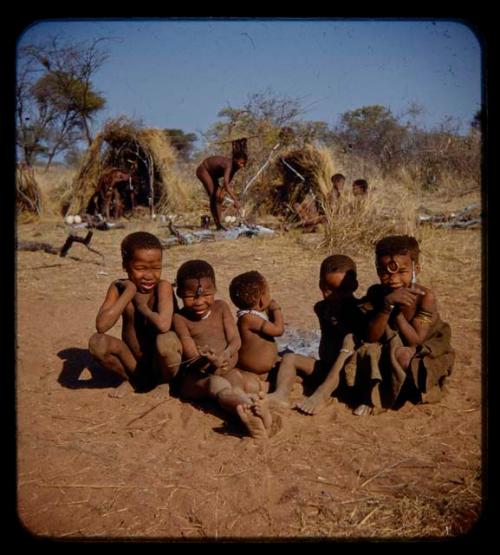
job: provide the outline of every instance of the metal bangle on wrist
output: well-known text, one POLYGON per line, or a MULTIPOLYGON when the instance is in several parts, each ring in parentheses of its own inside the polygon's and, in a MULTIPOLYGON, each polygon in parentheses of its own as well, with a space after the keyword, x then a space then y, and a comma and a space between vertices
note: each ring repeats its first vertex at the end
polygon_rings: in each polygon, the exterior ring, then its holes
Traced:
POLYGON ((395 307, 395 305, 388 302, 384 300, 383 312, 387 314, 390 314, 393 310, 395 307))

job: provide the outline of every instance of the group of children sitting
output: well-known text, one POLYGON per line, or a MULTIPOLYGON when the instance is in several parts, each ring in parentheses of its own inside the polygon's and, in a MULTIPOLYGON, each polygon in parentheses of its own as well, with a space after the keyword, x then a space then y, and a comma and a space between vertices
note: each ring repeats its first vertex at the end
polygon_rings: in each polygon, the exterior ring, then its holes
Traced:
POLYGON ((179 309, 171 283, 161 279, 162 247, 157 237, 147 232, 136 232, 126 236, 121 245, 123 267, 129 277, 112 282, 96 318, 97 331, 89 340, 89 351, 103 367, 123 376, 124 380, 111 396, 121 397, 130 389, 146 390, 165 382, 184 399, 212 398, 224 409, 238 416, 250 435, 256 438, 267 438, 272 424, 273 407, 290 407, 290 394, 296 379, 302 379, 314 392, 293 406, 304 414, 317 414, 333 393, 349 392, 355 415, 365 415, 396 406, 407 400, 414 402, 432 402, 440 399, 445 379, 451 372, 455 355, 450 343, 450 326, 439 318, 434 292, 416 282, 419 265, 419 245, 414 238, 406 235, 385 237, 377 243, 375 257, 380 283, 371 286, 363 298, 353 296, 358 287, 355 262, 349 257, 339 254, 326 257, 320 267, 319 286, 323 299, 314 305, 321 332, 318 360, 291 352, 280 355, 275 338, 284 334, 284 318, 280 304, 272 297, 267 280, 258 271, 249 271, 236 276, 230 283, 229 295, 237 310, 236 321, 227 302, 216 298, 216 280, 213 267, 205 260, 188 260, 179 267, 176 278, 176 293, 183 303, 179 309), (122 339, 106 333, 122 316, 122 339))

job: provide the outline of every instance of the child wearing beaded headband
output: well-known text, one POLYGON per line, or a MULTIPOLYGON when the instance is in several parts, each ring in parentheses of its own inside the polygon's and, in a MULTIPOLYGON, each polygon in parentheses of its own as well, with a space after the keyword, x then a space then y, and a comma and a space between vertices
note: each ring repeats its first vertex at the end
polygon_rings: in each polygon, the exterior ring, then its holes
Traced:
MULTIPOLYGON (((450 343, 451 334, 449 325, 442 321, 438 313, 436 295, 431 289, 416 282, 416 277, 419 270, 419 246, 416 238, 406 235, 385 236, 376 245, 376 268, 381 283, 369 288, 364 303, 368 320, 365 343, 350 362, 351 382, 357 381, 353 375, 363 367, 362 360, 367 355, 373 363, 369 365, 370 376, 364 376, 367 389, 360 405, 354 412, 359 415, 369 414, 373 407, 391 407, 396 408, 407 400, 418 402, 433 402, 440 399, 445 379, 451 373, 454 360, 454 351, 450 343)), ((358 374, 357 383, 364 383, 358 374)))
POLYGON ((182 299, 183 307, 173 318, 174 329, 182 345, 182 362, 179 379, 181 396, 192 400, 211 398, 217 401, 221 408, 238 416, 252 437, 259 439, 267 437, 272 420, 268 407, 262 404, 261 395, 244 390, 240 372, 236 367, 241 342, 236 323, 226 302, 215 298, 216 290, 215 273, 213 267, 205 260, 190 260, 183 263, 178 270, 176 279, 177 295, 182 299))

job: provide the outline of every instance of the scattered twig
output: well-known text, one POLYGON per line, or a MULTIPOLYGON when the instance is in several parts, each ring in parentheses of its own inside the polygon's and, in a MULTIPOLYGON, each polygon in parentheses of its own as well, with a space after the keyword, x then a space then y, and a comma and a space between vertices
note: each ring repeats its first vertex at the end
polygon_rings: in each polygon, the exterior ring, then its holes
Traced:
POLYGON ((378 477, 387 471, 401 464, 410 460, 411 460, 411 458, 407 458, 387 466, 383 468, 378 472, 360 485, 360 489, 366 485, 376 478, 378 477))
POLYGON ((151 412, 159 406, 165 403, 168 399, 164 399, 159 403, 150 408, 146 411, 137 417, 133 419, 126 424, 126 427, 130 426, 132 423, 142 418, 151 412))
POLYGON ((365 516, 356 526, 358 527, 362 525, 377 511, 379 507, 375 507, 372 511, 365 516))

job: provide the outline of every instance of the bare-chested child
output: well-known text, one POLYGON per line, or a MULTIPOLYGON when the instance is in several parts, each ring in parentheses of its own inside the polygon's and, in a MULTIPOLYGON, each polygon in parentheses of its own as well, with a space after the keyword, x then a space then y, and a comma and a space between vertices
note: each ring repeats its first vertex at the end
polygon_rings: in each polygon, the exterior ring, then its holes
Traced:
POLYGON ((375 247, 376 267, 380 282, 370 287, 364 300, 368 321, 364 346, 355 353, 358 360, 364 355, 373 361, 375 351, 381 367, 375 368, 371 363, 370 387, 366 387, 366 400, 354 411, 360 415, 370 414, 378 404, 385 408, 392 408, 402 401, 410 399, 416 402, 433 402, 440 399, 446 377, 451 373, 455 354, 450 342, 451 336, 450 326, 442 321, 438 312, 436 296, 432 290, 416 282, 419 266, 419 244, 415 238, 407 235, 384 236, 375 247))
POLYGON ((332 175, 331 180, 332 184, 332 188, 329 194, 330 201, 333 202, 337 201, 340 197, 342 193, 343 187, 344 189, 346 179, 344 175, 339 173, 335 173, 337 174, 332 175))
POLYGON ((196 175, 203 185, 209 197, 210 204, 210 208, 217 230, 223 230, 225 229, 221 222, 221 217, 222 205, 226 192, 230 196, 234 203, 236 209, 239 210, 239 202, 236 195, 231 186, 231 182, 236 172, 245 167, 247 160, 247 156, 242 152, 230 158, 222 156, 211 156, 203 160, 196 170, 196 175), (219 184, 219 178, 222 178, 222 185, 219 184))
POLYGON ((282 335, 284 331, 284 322, 281 307, 271 296, 269 286, 265 278, 258 271, 249 271, 236 276, 230 283, 229 291, 232 302, 238 307, 237 318, 237 323, 241 341, 241 347, 238 353, 238 360, 237 364, 244 381, 243 389, 248 392, 257 392, 267 390, 269 386, 269 374, 278 361, 278 348, 274 338, 282 335))
POLYGON ((168 281, 161 279, 162 263, 162 246, 157 237, 147 232, 135 232, 126 236, 121 243, 122 265, 129 279, 119 279, 111 283, 96 318, 97 333, 93 334, 89 341, 89 349, 94 358, 105 368, 120 375, 125 381, 109 396, 122 397, 134 388, 138 390, 160 383, 169 382, 177 373, 181 359, 181 345, 175 333, 171 330, 174 307, 174 296, 172 287, 168 281), (121 339, 105 333, 116 324, 121 315, 122 319, 121 339))
POLYGON ((183 354, 183 367, 180 388, 181 396, 192 400, 210 397, 215 399, 222 408, 239 416, 251 436, 258 438, 267 438, 267 429, 272 425, 272 418, 267 405, 263 405, 259 395, 246 392, 231 382, 240 378, 239 371, 235 368, 241 343, 236 324, 227 303, 222 300, 215 300, 216 287, 214 270, 208 262, 201 260, 190 260, 181 265, 177 273, 177 295, 183 300, 183 308, 174 315, 174 328, 182 344, 183 354))
POLYGON ((320 384, 311 396, 295 404, 295 408, 306 414, 312 415, 318 413, 324 406, 327 400, 338 387, 340 382, 340 374, 346 361, 354 353, 355 338, 363 332, 364 316, 358 305, 358 300, 352 295, 358 286, 355 263, 351 258, 343 255, 332 255, 323 260, 320 269, 319 286, 324 299, 315 304, 314 310, 319 320, 321 335, 319 350, 319 360, 294 353, 288 353, 284 355, 278 371, 276 390, 267 397, 269 403, 285 406, 289 406, 289 395, 298 371, 307 379, 320 384))

